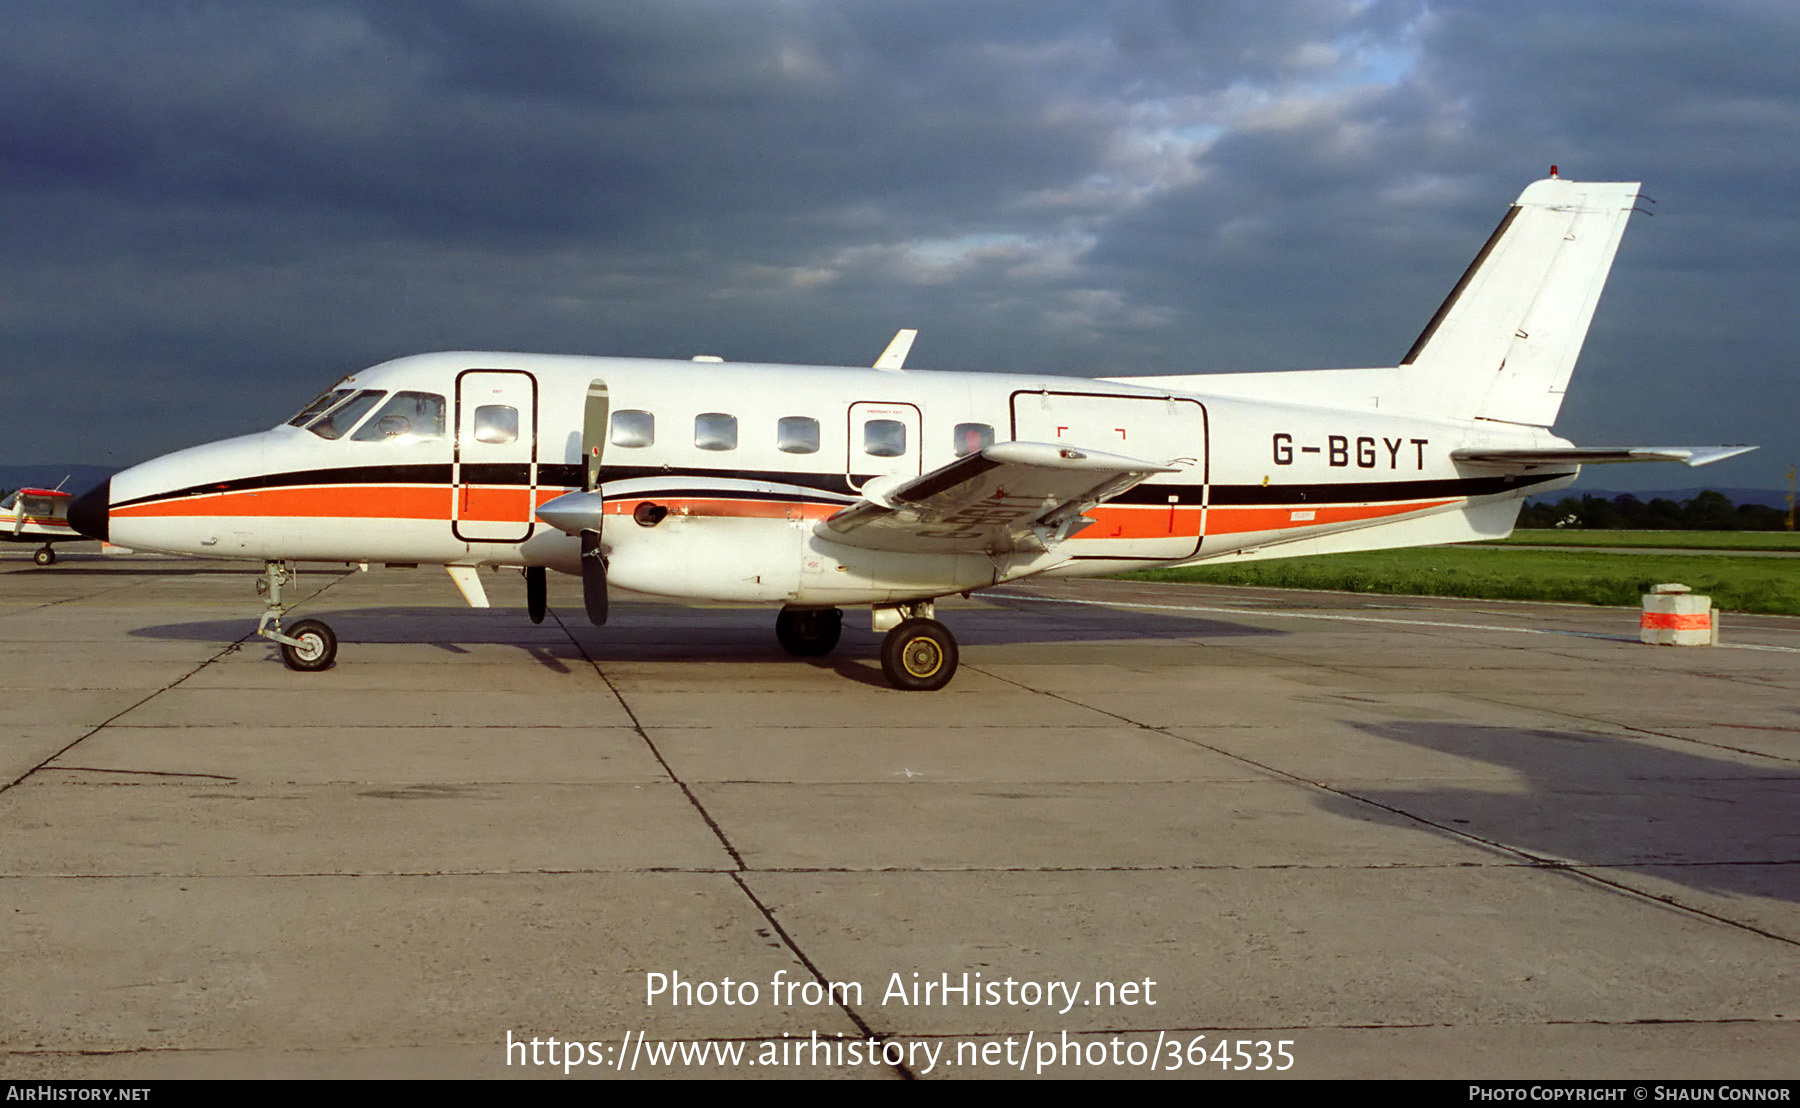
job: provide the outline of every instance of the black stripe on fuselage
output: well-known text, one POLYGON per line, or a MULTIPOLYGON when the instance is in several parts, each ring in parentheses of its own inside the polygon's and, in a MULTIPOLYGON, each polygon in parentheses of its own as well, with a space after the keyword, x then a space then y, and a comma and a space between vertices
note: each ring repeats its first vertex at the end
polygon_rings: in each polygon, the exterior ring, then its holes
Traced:
MULTIPOLYGON (((1216 485, 1211 488, 1209 502, 1212 506, 1254 506, 1300 504, 1331 504, 1441 499, 1493 495, 1516 491, 1570 475, 1564 473, 1425 480, 1331 484, 1255 485, 1216 485)), ((1167 486, 1139 486, 1116 500, 1129 503, 1133 493, 1140 493, 1147 487, 1153 492, 1167 486)), ((1167 502, 1153 495, 1139 498, 1145 502, 1167 502)))
MULTIPOLYGON (((1107 503, 1168 505, 1170 495, 1195 505, 1205 500, 1215 506, 1358 503, 1474 497, 1512 492, 1572 475, 1557 473, 1404 481, 1263 485, 1212 485, 1164 483, 1139 484, 1107 503)), ((453 467, 443 464, 341 467, 303 470, 210 482, 112 503, 112 509, 190 496, 304 486, 404 484, 450 486, 453 467)), ((792 486, 842 497, 858 497, 845 475, 779 471, 676 469, 657 466, 604 467, 601 475, 603 482, 652 477, 692 479, 695 488, 646 493, 644 497, 694 495, 804 500, 793 494, 708 488, 702 483, 709 479, 733 479, 792 486)), ((525 486, 530 481, 529 466, 521 463, 463 466, 464 483, 525 486)), ((582 465, 538 465, 538 487, 579 489, 585 480, 582 465)), ((909 499, 922 499, 973 475, 975 454, 955 464, 930 486, 909 491, 909 499)))

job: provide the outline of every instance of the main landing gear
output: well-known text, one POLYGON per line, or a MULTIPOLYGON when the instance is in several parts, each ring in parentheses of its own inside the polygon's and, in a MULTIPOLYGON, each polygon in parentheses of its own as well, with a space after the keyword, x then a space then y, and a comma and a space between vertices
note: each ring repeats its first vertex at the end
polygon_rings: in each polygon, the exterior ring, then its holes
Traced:
POLYGON ((37 566, 44 567, 54 564, 56 560, 56 555, 50 544, 47 544, 34 553, 34 561, 37 566))
MULTIPOLYGON (((955 674, 959 659, 957 643, 948 628, 934 619, 930 600, 875 610, 875 627, 887 631, 881 650, 882 671, 894 688, 909 691, 931 691, 945 687, 955 674)), ((815 609, 785 608, 777 618, 777 639, 788 652, 799 657, 821 657, 833 651, 841 636, 842 610, 835 608, 815 609)))
POLYGON ((777 639, 785 650, 798 657, 820 657, 830 653, 838 644, 841 634, 843 612, 836 608, 812 609, 784 608, 777 617, 776 628, 777 639))
POLYGON ((955 674, 959 661, 957 643, 947 627, 931 618, 909 618, 890 630, 884 639, 881 653, 883 672, 895 688, 908 691, 933 691, 944 687, 955 674))
POLYGON ((280 598, 281 585, 296 581, 297 576, 283 561, 267 561, 264 574, 257 582, 258 592, 266 597, 266 606, 255 633, 278 643, 284 663, 291 669, 304 672, 320 671, 332 667, 337 649, 337 638, 326 623, 310 619, 297 621, 283 633, 281 618, 287 611, 280 598))

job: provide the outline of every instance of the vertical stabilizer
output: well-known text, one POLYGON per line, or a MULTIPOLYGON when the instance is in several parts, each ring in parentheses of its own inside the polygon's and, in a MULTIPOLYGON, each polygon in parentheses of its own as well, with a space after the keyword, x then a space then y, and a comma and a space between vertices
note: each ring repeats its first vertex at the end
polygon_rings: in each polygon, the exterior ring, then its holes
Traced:
POLYGON ((1546 427, 1554 421, 1639 189, 1638 183, 1582 183, 1550 177, 1527 187, 1401 363, 1407 389, 1430 397, 1429 406, 1443 415, 1546 427))

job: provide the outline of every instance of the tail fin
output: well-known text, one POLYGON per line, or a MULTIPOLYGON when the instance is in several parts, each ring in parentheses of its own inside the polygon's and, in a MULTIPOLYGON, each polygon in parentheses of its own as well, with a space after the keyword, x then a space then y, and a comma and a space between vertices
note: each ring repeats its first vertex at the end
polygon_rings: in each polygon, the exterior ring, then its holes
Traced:
POLYGON ((1401 371, 1410 388, 1423 389, 1443 415, 1543 427, 1553 423, 1640 187, 1637 183, 1581 183, 1552 177, 1528 185, 1403 360, 1401 371))

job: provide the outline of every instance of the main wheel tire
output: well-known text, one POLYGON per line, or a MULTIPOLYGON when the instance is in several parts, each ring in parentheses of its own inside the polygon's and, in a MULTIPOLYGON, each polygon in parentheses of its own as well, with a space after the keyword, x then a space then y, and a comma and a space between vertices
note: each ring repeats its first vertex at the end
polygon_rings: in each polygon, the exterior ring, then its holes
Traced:
POLYGON ((301 645, 279 644, 284 663, 291 669, 303 672, 321 671, 333 665, 337 648, 337 640, 334 633, 325 623, 315 620, 301 620, 284 631, 287 636, 299 640, 301 645))
POLYGON ((777 640, 788 653, 801 657, 819 657, 828 654, 838 645, 841 635, 843 612, 839 609, 796 609, 782 609, 778 616, 776 627, 777 640))
POLYGON ((524 568, 527 597, 527 612, 532 624, 541 624, 547 612, 547 584, 545 567, 533 566, 524 568))
POLYGON ((895 688, 910 691, 931 691, 944 687, 955 674, 959 661, 957 643, 948 628, 932 619, 908 619, 887 633, 882 645, 882 666, 885 675, 895 688))
POLYGON ((47 546, 38 550, 34 554, 34 561, 37 566, 48 566, 53 564, 56 560, 56 555, 51 547, 47 546))

